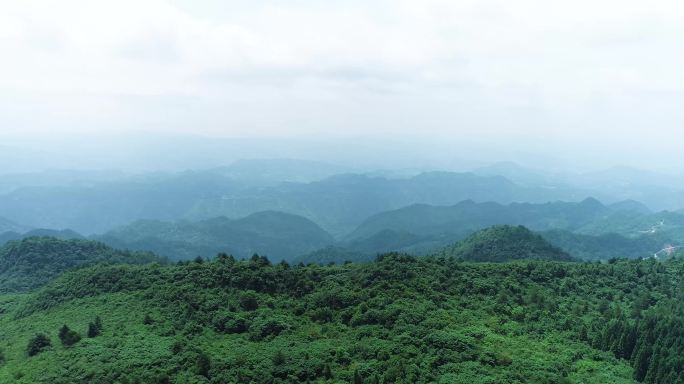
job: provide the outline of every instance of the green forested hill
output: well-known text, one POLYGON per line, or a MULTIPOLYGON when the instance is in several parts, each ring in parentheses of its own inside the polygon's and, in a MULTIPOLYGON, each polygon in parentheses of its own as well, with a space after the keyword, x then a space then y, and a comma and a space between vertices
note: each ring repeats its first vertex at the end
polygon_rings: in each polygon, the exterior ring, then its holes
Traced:
POLYGON ((522 226, 515 226, 502 225, 491 227, 474 233, 463 240, 443 249, 440 254, 446 257, 452 257, 468 261, 487 262, 503 262, 524 259, 531 259, 565 261, 572 261, 572 257, 560 249, 550 244, 539 235, 522 226))
POLYGON ((36 293, 1 297, 0 336, 3 361, 0 367, 0 382, 27 383, 294 383, 309 382, 332 383, 465 383, 472 384, 539 383, 635 383, 635 378, 646 383, 681 383, 684 379, 684 308, 681 288, 684 265, 679 259, 660 263, 651 260, 619 261, 609 264, 526 261, 499 264, 458 262, 447 258, 417 258, 389 253, 374 263, 324 267, 273 265, 259 256, 243 263, 222 255, 214 261, 170 266, 98 266, 71 272, 36 293), (90 327, 93 337, 86 337, 90 327))
POLYGON ((99 263, 125 263, 138 264, 162 260, 150 253, 122 251, 113 249, 101 243, 83 240, 62 240, 46 237, 30 237, 22 240, 10 241, 0 248, 0 292, 24 291, 41 286, 68 270, 72 268, 99 263))

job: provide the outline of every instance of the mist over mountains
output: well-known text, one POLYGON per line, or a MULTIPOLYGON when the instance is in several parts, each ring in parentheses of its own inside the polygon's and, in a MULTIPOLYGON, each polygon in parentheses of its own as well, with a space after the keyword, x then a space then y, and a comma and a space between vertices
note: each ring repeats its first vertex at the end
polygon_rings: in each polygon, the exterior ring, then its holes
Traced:
POLYGON ((150 251, 175 260, 210 257, 222 251, 246 258, 255 253, 265 254, 274 259, 307 261, 338 260, 351 255, 356 260, 370 259, 377 253, 393 251, 428 254, 493 224, 523 225, 548 237, 551 242, 586 259, 602 259, 612 254, 604 249, 612 244, 629 257, 646 257, 666 243, 683 241, 684 216, 677 212, 684 204, 678 179, 665 179, 661 174, 622 167, 584 174, 561 173, 524 167, 510 161, 474 168, 470 172, 422 171, 415 169, 384 169, 349 172, 349 167, 324 162, 289 159, 243 159, 225 166, 195 171, 128 173, 117 171, 47 171, 6 175, 0 179, 0 240, 4 241, 36 236, 51 236, 64 239, 86 237, 102 241, 114 247, 150 251))

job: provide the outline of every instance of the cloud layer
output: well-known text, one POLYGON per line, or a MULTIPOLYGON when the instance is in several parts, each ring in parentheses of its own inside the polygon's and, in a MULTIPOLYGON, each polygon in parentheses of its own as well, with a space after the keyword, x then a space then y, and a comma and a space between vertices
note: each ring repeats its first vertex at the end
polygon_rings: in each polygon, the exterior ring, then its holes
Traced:
POLYGON ((681 138, 684 51, 679 48, 684 38, 684 3, 673 1, 575 1, 571 2, 474 0, 366 1, 252 1, 124 0, 108 2, 27 0, 0 4, 0 124, 6 137, 84 132, 180 132, 232 137, 261 136, 419 135, 455 139, 465 137, 485 140, 489 137, 543 143, 556 150, 585 147, 590 135, 593 148, 617 156, 610 148, 619 147, 624 158, 632 151, 662 149, 667 153, 679 153, 673 142, 681 138))

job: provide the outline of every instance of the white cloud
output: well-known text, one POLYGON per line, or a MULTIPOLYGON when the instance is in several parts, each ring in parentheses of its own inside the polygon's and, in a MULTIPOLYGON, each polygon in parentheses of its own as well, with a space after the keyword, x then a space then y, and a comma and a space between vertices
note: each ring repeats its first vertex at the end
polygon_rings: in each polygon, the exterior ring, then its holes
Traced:
POLYGON ((239 136, 277 134, 284 135, 358 133, 364 132, 453 136, 464 135, 506 134, 527 137, 545 134, 558 141, 578 142, 589 133, 607 141, 620 132, 622 139, 653 143, 679 128, 682 116, 672 105, 682 101, 684 52, 678 49, 684 36, 684 3, 673 1, 574 1, 570 2, 482 0, 313 1, 231 1, 199 2, 186 0, 54 1, 3 1, 0 5, 0 98, 0 123, 5 131, 167 129, 239 136), (645 128, 660 130, 658 135, 643 134, 645 128), (648 125, 657 119, 658 127, 648 125))

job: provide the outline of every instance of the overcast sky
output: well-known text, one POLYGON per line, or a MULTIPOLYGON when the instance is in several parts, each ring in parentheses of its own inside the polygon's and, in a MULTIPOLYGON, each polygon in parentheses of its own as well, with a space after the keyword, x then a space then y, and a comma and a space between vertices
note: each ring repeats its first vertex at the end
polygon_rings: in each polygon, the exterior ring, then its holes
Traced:
POLYGON ((553 1, 511 0, 277 1, 174 0, 60 1, 0 0, 0 139, 9 144, 86 134, 99 138, 143 132, 157 134, 197 134, 213 137, 315 138, 384 137, 442 142, 492 142, 519 150, 557 154, 561 157, 660 168, 680 168, 684 125, 684 1, 553 1))

